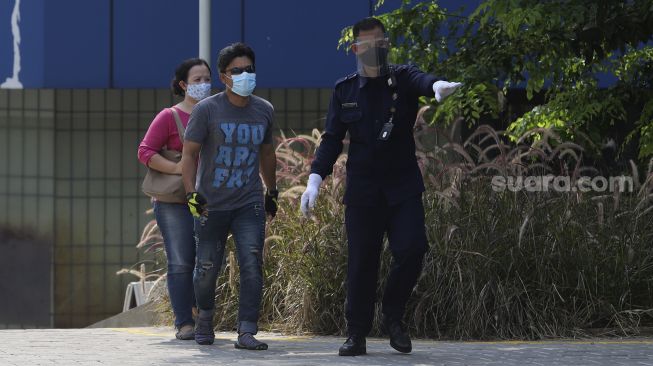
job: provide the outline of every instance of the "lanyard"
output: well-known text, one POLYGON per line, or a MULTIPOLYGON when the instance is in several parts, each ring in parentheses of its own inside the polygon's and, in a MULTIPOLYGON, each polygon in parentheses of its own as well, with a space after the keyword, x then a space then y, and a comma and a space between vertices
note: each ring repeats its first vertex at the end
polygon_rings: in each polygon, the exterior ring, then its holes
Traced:
POLYGON ((387 80, 388 85, 391 87, 393 92, 392 97, 392 104, 390 110, 390 116, 388 122, 384 124, 379 134, 378 139, 382 141, 386 141, 390 138, 392 130, 394 126, 393 120, 396 112, 398 93, 397 82, 392 69, 389 76, 387 80))

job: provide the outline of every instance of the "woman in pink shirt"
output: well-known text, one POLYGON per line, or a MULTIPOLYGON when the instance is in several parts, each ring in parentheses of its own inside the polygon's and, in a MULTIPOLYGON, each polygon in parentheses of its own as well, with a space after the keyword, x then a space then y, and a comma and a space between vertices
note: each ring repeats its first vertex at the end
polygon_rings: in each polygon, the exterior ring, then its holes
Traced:
MULTIPOLYGON (((186 203, 168 203, 154 200, 153 204, 155 217, 163 238, 168 265, 167 282, 171 304, 175 316, 176 338, 185 340, 194 339, 194 322, 192 309, 195 305, 195 298, 193 286, 193 271, 195 264, 195 244, 193 226, 193 218, 186 203)), ((185 60, 178 66, 171 86, 174 94, 184 98, 181 102, 158 113, 149 127, 138 149, 138 157, 141 162, 150 168, 169 174, 181 174, 181 164, 170 161, 159 154, 163 147, 172 150, 182 151, 184 141, 180 137, 173 113, 177 113, 185 129, 193 107, 201 100, 211 95, 211 71, 206 61, 196 58, 185 60)))

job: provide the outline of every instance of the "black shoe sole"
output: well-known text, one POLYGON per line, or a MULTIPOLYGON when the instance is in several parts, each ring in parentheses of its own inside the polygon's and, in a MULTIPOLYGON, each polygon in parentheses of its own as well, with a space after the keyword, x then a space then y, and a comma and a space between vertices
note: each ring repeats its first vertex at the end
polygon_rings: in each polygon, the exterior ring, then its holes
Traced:
POLYGON ((339 350, 339 356, 352 356, 365 355, 366 353, 366 348, 364 349, 362 349, 362 351, 353 352, 351 351, 345 351, 339 350))
POLYGON ((176 339, 181 340, 194 340, 195 338, 195 336, 194 335, 185 337, 182 337, 178 335, 176 335, 176 339))
POLYGON ((390 340, 390 344, 392 348, 402 353, 410 353, 412 350, 412 346, 410 347, 403 347, 399 346, 391 341, 390 340))
MULTIPOLYGON (((412 350, 412 345, 408 347, 402 347, 393 342, 391 338, 390 340, 390 344, 392 348, 402 353, 410 353, 412 350)), ((382 333, 389 336, 390 334, 389 330, 385 323, 383 323, 381 327, 381 329, 382 333)))
POLYGON ((268 349, 268 345, 266 344, 262 344, 255 347, 250 348, 245 346, 243 346, 236 342, 234 345, 236 349, 255 350, 266 350, 268 349))

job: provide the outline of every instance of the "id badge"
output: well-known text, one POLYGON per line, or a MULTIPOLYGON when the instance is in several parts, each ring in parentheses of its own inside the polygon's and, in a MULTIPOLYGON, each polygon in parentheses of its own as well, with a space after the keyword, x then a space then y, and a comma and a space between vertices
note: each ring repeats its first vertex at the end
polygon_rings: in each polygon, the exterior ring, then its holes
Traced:
POLYGON ((383 125, 383 126, 378 137, 379 140, 386 141, 390 138, 391 134, 394 125, 392 122, 388 122, 383 125))

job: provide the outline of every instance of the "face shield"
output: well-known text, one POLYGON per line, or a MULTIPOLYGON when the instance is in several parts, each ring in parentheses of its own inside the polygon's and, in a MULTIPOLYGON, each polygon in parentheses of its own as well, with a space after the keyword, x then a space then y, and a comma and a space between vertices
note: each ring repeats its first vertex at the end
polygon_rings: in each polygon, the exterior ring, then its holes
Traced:
POLYGON ((366 77, 377 77, 387 75, 389 71, 388 66, 388 62, 389 42, 388 38, 376 38, 374 39, 359 39, 355 44, 355 51, 357 62, 357 70, 360 75, 366 77))

